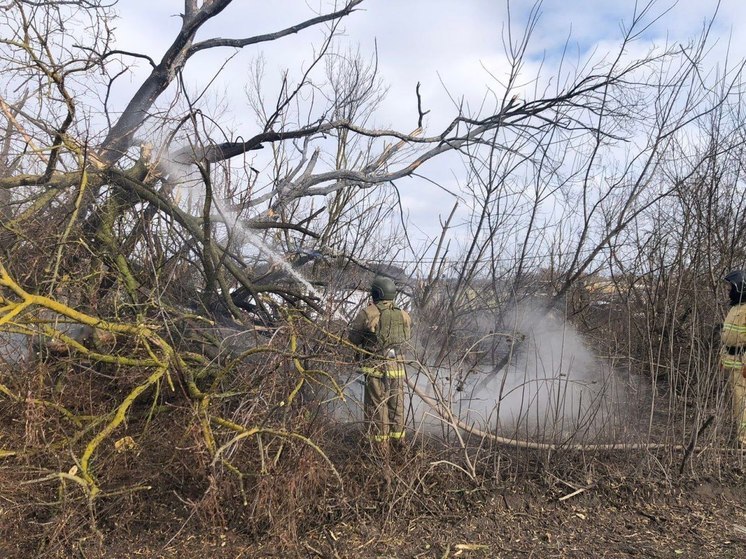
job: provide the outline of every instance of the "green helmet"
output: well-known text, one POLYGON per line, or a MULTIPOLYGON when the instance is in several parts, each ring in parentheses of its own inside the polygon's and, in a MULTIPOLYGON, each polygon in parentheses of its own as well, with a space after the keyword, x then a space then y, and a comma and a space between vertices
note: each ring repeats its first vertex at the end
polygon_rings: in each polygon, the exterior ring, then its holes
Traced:
POLYGON ((374 279, 371 285, 371 295, 374 301, 385 300, 392 300, 396 297, 397 289, 393 280, 387 277, 377 276, 374 279))

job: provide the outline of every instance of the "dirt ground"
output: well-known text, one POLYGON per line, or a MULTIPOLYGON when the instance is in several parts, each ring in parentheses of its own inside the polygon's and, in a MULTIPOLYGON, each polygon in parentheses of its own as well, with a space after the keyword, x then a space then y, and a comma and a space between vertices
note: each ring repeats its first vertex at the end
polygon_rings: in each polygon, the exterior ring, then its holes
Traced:
MULTIPOLYGON (((649 557, 654 558, 689 557, 746 558, 746 511, 743 499, 734 499, 730 491, 708 485, 691 496, 682 492, 655 499, 651 502, 626 505, 606 502, 591 496, 563 502, 529 499, 517 494, 485 493, 475 506, 434 516, 426 515, 386 523, 352 524, 341 522, 318 532, 307 534, 299 543, 298 556, 366 558, 383 557, 412 558, 482 557, 593 558, 649 557)), ((141 555, 152 557, 188 557, 192 547, 197 556, 232 557, 284 557, 287 553, 274 549, 271 544, 248 547, 232 534, 227 533, 195 546, 187 539, 158 550, 144 548, 141 555)))
MULTIPOLYGON (((746 492, 741 471, 733 468, 717 478, 659 479, 641 483, 601 474, 596 481, 582 487, 553 476, 517 481, 465 483, 460 475, 434 475, 415 492, 405 490, 413 482, 405 463, 392 466, 390 483, 380 480, 376 490, 348 503, 346 510, 327 523, 319 517, 308 529, 294 527, 286 533, 264 538, 245 533, 240 526, 210 527, 199 521, 189 503, 153 506, 151 519, 138 527, 129 522, 126 529, 118 529, 116 519, 110 519, 101 526, 101 535, 68 537, 69 546, 47 549, 40 557, 172 558, 177 559, 208 558, 316 557, 321 558, 542 558, 746 558, 746 492)), ((0 558, 30 557, 28 549, 8 541, 0 542, 0 558)), ((435 469, 451 467, 444 464, 430 465, 435 469)), ((366 471, 375 475, 375 466, 366 471)))
POLYGON ((240 535, 230 531, 217 534, 182 533, 174 539, 159 545, 148 542, 155 534, 144 534, 145 542, 132 541, 127 551, 114 551, 125 542, 113 545, 110 557, 155 557, 184 559, 194 557, 239 558, 266 557, 373 558, 447 558, 452 557, 529 558, 611 558, 637 557, 660 558, 746 558, 746 510, 742 489, 737 492, 708 482, 689 490, 677 490, 648 499, 627 503, 616 502, 590 494, 573 497, 561 502, 556 499, 531 497, 507 491, 481 491, 464 500, 464 507, 408 518, 396 518, 395 513, 388 522, 340 522, 304 535, 298 540, 296 550, 281 549, 270 541, 260 544, 243 541, 240 535))

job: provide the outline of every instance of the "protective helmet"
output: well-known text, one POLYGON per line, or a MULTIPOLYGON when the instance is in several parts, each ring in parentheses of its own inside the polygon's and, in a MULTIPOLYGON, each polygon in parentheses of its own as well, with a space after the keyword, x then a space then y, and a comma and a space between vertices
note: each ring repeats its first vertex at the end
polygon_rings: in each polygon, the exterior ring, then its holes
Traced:
POLYGON ((742 270, 733 270, 726 275, 723 279, 735 287, 737 291, 742 292, 746 291, 746 273, 742 270))
POLYGON ((385 300, 392 300, 396 297, 397 289, 393 280, 387 277, 377 276, 374 279, 371 285, 371 295, 374 301, 385 300))
POLYGON ((731 285, 730 294, 731 303, 735 305, 740 303, 744 300, 746 300, 746 273, 742 270, 733 270, 722 279, 731 285))

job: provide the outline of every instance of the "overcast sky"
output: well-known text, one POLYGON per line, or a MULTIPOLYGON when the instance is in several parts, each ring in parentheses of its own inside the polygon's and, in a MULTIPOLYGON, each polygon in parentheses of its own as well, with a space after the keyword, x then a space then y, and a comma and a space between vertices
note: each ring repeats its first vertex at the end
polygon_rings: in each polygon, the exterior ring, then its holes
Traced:
MULTIPOLYGON (((430 110, 427 121, 427 134, 437 134, 455 115, 452 99, 463 99, 473 108, 479 104, 488 88, 500 96, 499 85, 492 76, 503 77, 506 67, 503 40, 508 20, 507 2, 499 0, 369 0, 344 21, 344 41, 371 56, 377 46, 379 74, 390 90, 376 117, 376 125, 393 126, 406 133, 417 126, 415 86, 420 81, 425 108, 430 110)), ((619 43, 624 25, 630 20, 637 6, 633 0, 600 1, 576 0, 545 0, 540 6, 541 18, 529 48, 526 76, 536 72, 549 73, 565 47, 569 61, 601 57, 619 43)), ((719 14, 713 29, 714 47, 709 60, 712 66, 723 61, 726 51, 734 58, 746 56, 746 3, 741 0, 682 0, 678 2, 658 2, 651 13, 663 14, 634 46, 642 54, 652 47, 687 42, 698 34, 719 5, 719 14)), ((295 36, 245 49, 232 60, 214 84, 225 97, 230 124, 237 133, 248 137, 253 131, 243 87, 251 62, 259 56, 265 57, 267 75, 276 77, 287 67, 296 76, 310 60, 312 49, 322 43, 323 28, 306 30, 295 36)), ((197 36, 245 37, 278 30, 313 16, 315 11, 328 11, 332 2, 313 0, 237 0, 197 36)), ((117 39, 119 48, 147 53, 158 60, 178 30, 182 0, 120 0, 118 7, 117 39)), ((444 195, 432 196, 432 187, 426 184, 412 184, 402 191, 404 203, 414 224, 432 234, 426 223, 449 210, 453 201, 444 195)), ((189 62, 187 78, 195 88, 213 75, 232 49, 221 49, 200 54, 189 62)), ((449 159, 422 169, 450 188, 459 189, 459 171, 449 159)), ((523 0, 510 2, 510 15, 514 30, 520 31, 535 3, 523 0)), ((119 94, 122 101, 136 88, 144 73, 136 74, 119 94)), ((148 65, 140 63, 143 73, 148 65)))

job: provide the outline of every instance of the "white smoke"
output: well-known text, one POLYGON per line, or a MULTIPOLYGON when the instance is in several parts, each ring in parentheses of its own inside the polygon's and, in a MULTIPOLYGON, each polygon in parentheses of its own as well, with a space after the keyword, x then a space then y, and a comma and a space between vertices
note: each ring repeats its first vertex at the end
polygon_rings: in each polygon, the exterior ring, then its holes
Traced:
POLYGON ((515 341, 509 349, 513 354, 508 364, 500 370, 476 376, 464 391, 466 395, 460 399, 459 405, 468 422, 480 423, 497 431, 532 438, 540 438, 556 442, 574 435, 580 437, 614 433, 619 426, 620 412, 624 413, 633 394, 608 362, 599 358, 575 328, 556 311, 547 311, 540 301, 533 300, 520 304, 509 313, 503 325, 515 341))
MULTIPOLYGON (((496 371, 486 367, 470 374, 462 383, 457 372, 431 369, 426 362, 422 363, 424 371, 417 373, 414 367, 409 367, 409 378, 416 383, 417 388, 432 398, 437 395, 449 403, 453 416, 465 424, 504 436, 536 441, 560 443, 571 439, 577 442, 621 441, 629 437, 639 414, 633 413, 643 399, 646 389, 642 384, 621 374, 606 360, 599 358, 575 328, 558 313, 546 310, 541 301, 533 300, 519 305, 509 312, 501 325, 501 336, 490 337, 485 324, 484 338, 493 340, 498 352, 511 354, 507 365, 496 371)), ((408 396, 409 424, 417 430, 433 433, 447 433, 451 428, 449 418, 444 418, 416 395, 408 396)), ((347 402, 335 404, 335 416, 342 421, 362 422, 363 378, 350 373, 345 391, 347 402)))

